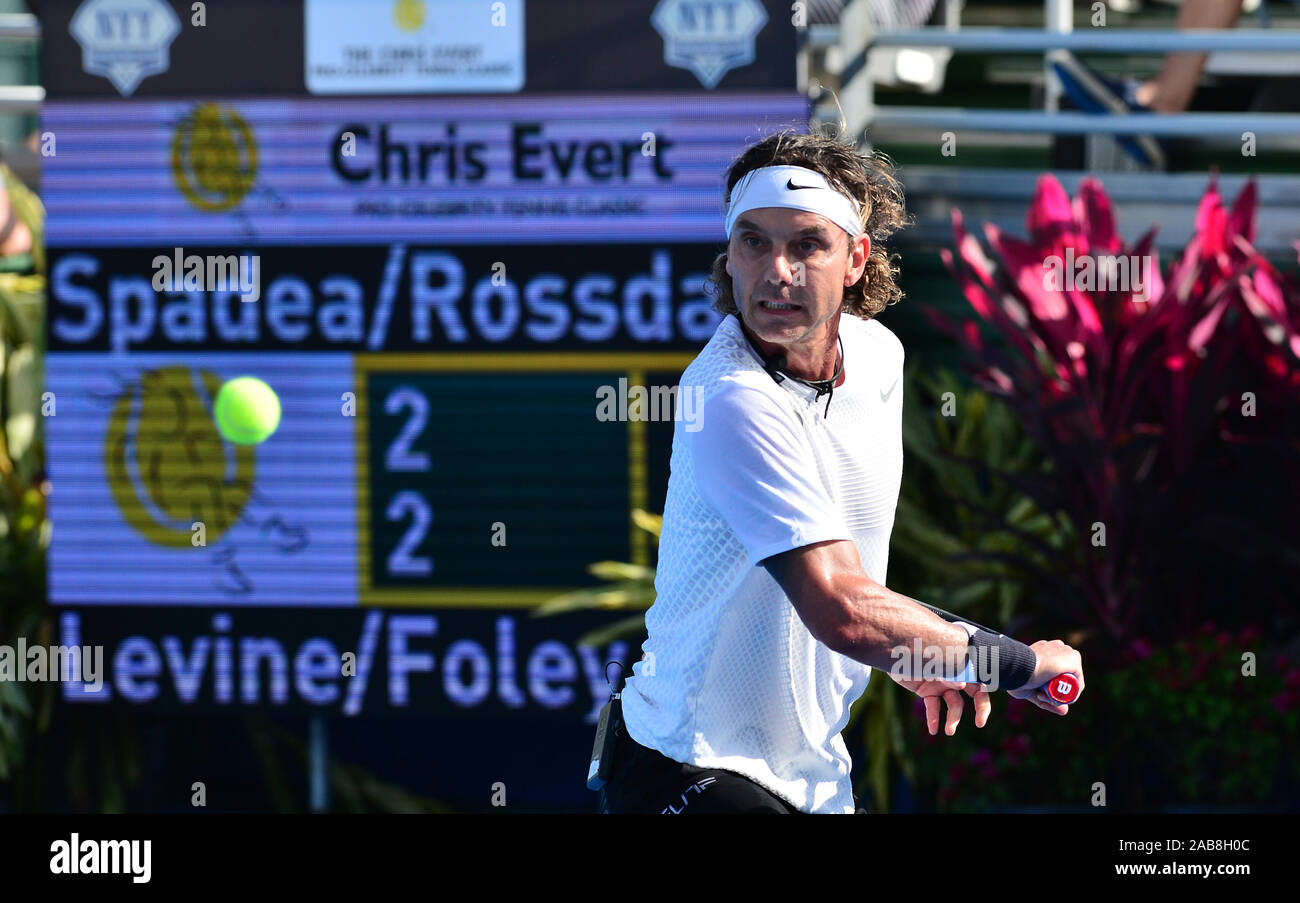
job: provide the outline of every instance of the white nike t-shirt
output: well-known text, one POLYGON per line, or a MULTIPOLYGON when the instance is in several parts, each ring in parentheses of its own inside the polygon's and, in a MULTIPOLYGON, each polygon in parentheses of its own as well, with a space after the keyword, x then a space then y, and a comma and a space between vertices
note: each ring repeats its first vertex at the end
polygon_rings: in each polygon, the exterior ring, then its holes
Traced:
POLYGON ((825 540, 853 540, 867 575, 883 585, 902 471, 902 344, 883 324, 844 313, 840 320, 846 380, 829 398, 789 379, 778 385, 764 369, 734 315, 726 317, 681 379, 682 390, 699 392, 696 422, 676 422, 656 582, 657 598, 646 617, 648 638, 623 694, 624 720, 633 739, 677 761, 746 775, 806 813, 853 813, 849 757, 841 736, 851 705, 865 690, 872 669, 828 648, 809 633, 787 596, 759 562, 772 555, 825 540))

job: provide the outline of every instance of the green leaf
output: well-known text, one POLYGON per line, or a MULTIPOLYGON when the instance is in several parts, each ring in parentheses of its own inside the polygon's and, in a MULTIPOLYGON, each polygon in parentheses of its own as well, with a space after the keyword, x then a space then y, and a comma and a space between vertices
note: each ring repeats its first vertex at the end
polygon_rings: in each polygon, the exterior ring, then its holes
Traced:
POLYGON ((43 734, 48 731, 52 716, 54 705, 55 692, 51 688, 48 692, 38 693, 36 720, 36 729, 39 734, 43 734))
MULTIPOLYGON (((5 287, 0 284, 0 334, 0 340, 12 339, 12 344, 20 347, 31 344, 32 338, 27 316, 25 316, 14 294, 5 287)), ((12 285, 11 279, 8 285, 12 285)))
POLYGON ((634 509, 631 516, 634 524, 639 528, 659 538, 661 534, 663 519, 661 515, 656 515, 641 509, 634 509))
POLYGON ((333 797, 332 801, 334 808, 349 813, 363 813, 366 809, 365 801, 360 788, 350 774, 347 768, 337 763, 332 763, 329 769, 329 779, 333 797))
POLYGON ((872 793, 872 810, 881 814, 887 814, 889 810, 890 719, 892 715, 886 695, 888 688, 882 686, 889 681, 873 678, 868 685, 868 691, 872 693, 864 711, 864 739, 867 749, 867 774, 872 793))
POLYGON ((607 561, 601 561, 588 565, 587 572, 603 580, 642 581, 653 583, 655 575, 655 568, 623 562, 607 561))
POLYGON ((619 640, 631 640, 645 633, 645 624, 643 614, 631 618, 623 619, 608 625, 589 632, 579 638, 578 645, 583 645, 600 648, 619 640))
POLYGON ((31 707, 20 684, 10 681, 0 681, 0 715, 6 708, 14 710, 25 716, 31 716, 31 707))
POLYGON ((112 733, 96 731, 100 758, 100 802, 99 809, 102 814, 120 814, 124 808, 124 795, 116 766, 116 757, 112 733))
MULTIPOLYGON (((6 392, 7 416, 5 424, 10 456, 16 465, 25 459, 35 437, 39 406, 40 387, 38 362, 33 347, 26 344, 20 346, 9 355, 5 370, 7 378, 6 392)), ((21 468, 25 471, 31 468, 21 468)))
POLYGON ((972 610, 978 606, 982 613, 983 609, 979 604, 991 598, 996 586, 995 581, 985 580, 977 580, 964 584, 958 584, 948 592, 945 600, 947 609, 958 615, 963 615, 978 619, 976 612, 972 610))
POLYGON ((264 785, 277 811, 281 813, 290 813, 295 811, 295 807, 289 781, 276 749, 277 744, 271 726, 262 719, 249 717, 244 719, 245 731, 258 759, 264 785))
POLYGON ((617 610, 641 610, 649 608, 655 597, 654 588, 637 583, 626 583, 609 587, 578 591, 553 598, 542 603, 532 610, 531 617, 546 616, 580 610, 594 609, 617 610))

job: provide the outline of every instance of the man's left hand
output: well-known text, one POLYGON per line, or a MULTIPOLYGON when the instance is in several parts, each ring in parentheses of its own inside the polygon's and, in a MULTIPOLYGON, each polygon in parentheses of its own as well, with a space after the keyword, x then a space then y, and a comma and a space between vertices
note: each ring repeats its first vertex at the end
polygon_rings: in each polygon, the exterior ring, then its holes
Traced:
POLYGON ((964 709, 963 691, 974 699, 976 728, 984 727, 991 711, 991 697, 986 686, 977 682, 968 683, 940 680, 915 680, 902 678, 891 674, 891 679, 924 700, 928 730, 932 736, 937 734, 943 701, 948 703, 948 714, 945 733, 950 736, 954 735, 964 709))

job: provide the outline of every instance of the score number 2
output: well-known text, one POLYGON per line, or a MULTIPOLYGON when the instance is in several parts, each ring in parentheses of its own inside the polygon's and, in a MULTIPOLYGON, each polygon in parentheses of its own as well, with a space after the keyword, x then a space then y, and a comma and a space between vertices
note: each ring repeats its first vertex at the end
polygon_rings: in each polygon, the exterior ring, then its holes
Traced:
MULTIPOLYGON (((411 576, 430 576, 433 572, 434 563, 431 557, 413 555, 414 550, 424 539, 433 520, 432 508, 420 493, 412 490, 401 490, 390 500, 385 513, 388 522, 398 522, 410 517, 410 525, 386 560, 387 571, 390 575, 411 576)), ((385 456, 385 469, 390 472, 429 472, 431 465, 428 453, 412 451, 412 446, 422 433, 428 421, 428 402, 426 397, 414 388, 402 386, 390 392, 384 400, 384 413, 394 415, 409 409, 410 416, 387 450, 385 456)))

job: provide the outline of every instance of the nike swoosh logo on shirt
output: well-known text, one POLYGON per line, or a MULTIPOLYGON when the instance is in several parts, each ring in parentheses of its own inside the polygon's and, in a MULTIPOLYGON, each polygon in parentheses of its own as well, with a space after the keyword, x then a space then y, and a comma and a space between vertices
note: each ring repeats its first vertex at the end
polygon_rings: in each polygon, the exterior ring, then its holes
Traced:
POLYGON ((896 378, 894 383, 888 391, 881 390, 880 395, 882 402, 887 402, 898 384, 900 378, 896 378))

